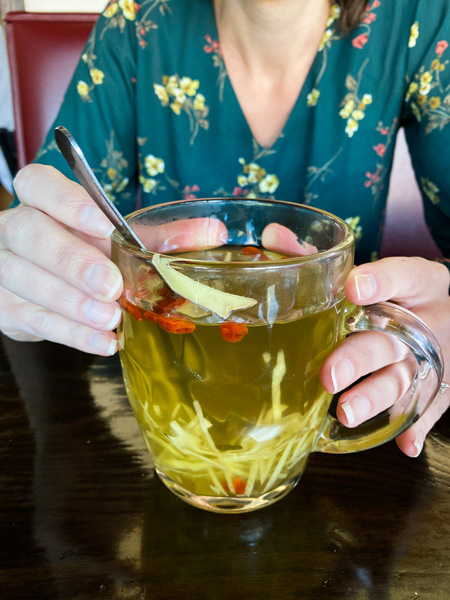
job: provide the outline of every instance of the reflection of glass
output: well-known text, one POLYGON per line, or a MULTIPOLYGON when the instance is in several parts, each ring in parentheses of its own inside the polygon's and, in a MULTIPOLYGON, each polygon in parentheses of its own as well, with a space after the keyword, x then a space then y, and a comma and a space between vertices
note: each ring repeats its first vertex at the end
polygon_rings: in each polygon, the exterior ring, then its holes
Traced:
POLYGON ((124 275, 123 318, 119 331, 122 365, 129 398, 160 479, 176 494, 194 505, 218 512, 246 511, 265 506, 284 496, 299 480, 311 451, 318 449, 334 452, 357 450, 377 445, 398 434, 416 415, 419 381, 430 382, 434 392, 440 377, 439 351, 427 329, 403 310, 385 304, 365 309, 347 306, 344 299, 344 283, 353 263, 353 233, 345 222, 327 213, 299 205, 275 201, 214 199, 173 203, 138 211, 128 219, 144 241, 155 239, 160 227, 167 233, 181 221, 191 227, 195 220, 216 219, 228 230, 227 242, 219 248, 199 248, 166 256, 141 252, 113 235, 113 257, 124 275), (348 432, 327 414, 331 398, 320 385, 319 370, 322 362, 349 331, 373 329, 390 332, 412 347, 418 362, 416 379, 403 403, 368 426, 348 432), (316 252, 296 258, 261 247, 261 234, 273 222, 291 230, 303 247, 316 252))

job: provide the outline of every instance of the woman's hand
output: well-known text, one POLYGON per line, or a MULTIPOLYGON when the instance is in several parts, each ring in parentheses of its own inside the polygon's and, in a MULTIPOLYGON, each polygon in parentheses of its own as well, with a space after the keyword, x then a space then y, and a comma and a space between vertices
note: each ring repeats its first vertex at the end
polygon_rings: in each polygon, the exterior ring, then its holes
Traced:
MULTIPOLYGON (((321 382, 329 393, 338 393, 366 375, 371 375, 344 392, 339 399, 337 416, 345 426, 354 427, 392 405, 399 396, 406 391, 410 378, 409 367, 405 357, 410 353, 401 343, 384 334, 375 332, 364 332, 348 337, 326 360, 321 371, 321 382)), ((410 310, 423 320, 439 341, 444 357, 444 381, 448 381, 450 376, 450 320, 449 273, 444 265, 421 258, 384 258, 352 269, 346 283, 346 295, 351 302, 358 305, 366 305, 382 301, 391 300, 410 310)), ((415 424, 397 438, 397 444, 406 455, 414 457, 420 454, 427 433, 450 405, 450 390, 436 398, 431 406, 415 424)))
POLYGON ((21 202, 20 206, 0 213, 0 330, 13 339, 27 341, 49 340, 71 346, 86 352, 111 356, 117 349, 116 336, 112 331, 120 321, 121 312, 116 301, 122 292, 122 277, 117 267, 109 260, 110 242, 109 238, 114 228, 81 186, 67 179, 54 168, 40 165, 30 165, 20 171, 14 182, 16 192, 21 202))
MULTIPOLYGON (((0 213, 0 330, 13 339, 25 341, 47 340, 67 345, 89 353, 111 355, 117 351, 117 339, 113 331, 120 321, 121 312, 116 301, 121 294, 123 286, 122 276, 118 268, 109 258, 111 247, 110 237, 114 227, 81 186, 68 179, 52 167, 34 164, 26 167, 19 172, 13 185, 21 202, 20 206, 0 213)), ((200 218, 187 221, 183 220, 147 230, 144 240, 150 250, 161 252, 191 250, 223 245, 227 238, 226 226, 216 219, 200 218)))

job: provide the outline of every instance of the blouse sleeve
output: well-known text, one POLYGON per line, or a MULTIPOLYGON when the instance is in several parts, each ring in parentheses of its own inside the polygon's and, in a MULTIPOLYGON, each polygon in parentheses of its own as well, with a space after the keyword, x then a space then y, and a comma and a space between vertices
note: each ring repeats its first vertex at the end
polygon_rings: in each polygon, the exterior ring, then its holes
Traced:
POLYGON ((99 18, 89 38, 57 116, 34 160, 36 163, 52 165, 71 179, 75 177, 56 146, 53 135, 54 128, 59 125, 66 127, 77 141, 100 182, 119 210, 125 214, 135 209, 138 186, 136 156, 136 126, 135 109, 136 37, 132 14, 122 11, 115 2, 110 5, 99 18))
POLYGON ((447 15, 450 5, 448 0, 437 0, 430 10, 430 4, 419 0, 416 21, 412 24, 409 42, 409 60, 406 78, 403 123, 414 169, 423 199, 425 218, 436 243, 446 257, 450 257, 450 47, 450 20, 447 15))

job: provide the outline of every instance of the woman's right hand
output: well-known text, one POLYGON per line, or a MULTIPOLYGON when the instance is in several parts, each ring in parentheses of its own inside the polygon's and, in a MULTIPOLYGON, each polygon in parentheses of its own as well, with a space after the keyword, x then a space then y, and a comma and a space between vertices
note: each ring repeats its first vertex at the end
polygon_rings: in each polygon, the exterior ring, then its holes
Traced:
POLYGON ((122 290, 122 279, 119 269, 109 260, 111 234, 114 227, 80 185, 68 179, 52 167, 34 164, 21 169, 13 184, 20 201, 19 206, 0 213, 0 331, 16 340, 29 341, 48 340, 70 346, 89 353, 111 355, 117 351, 117 341, 113 329, 119 324, 121 312, 117 302, 122 290))

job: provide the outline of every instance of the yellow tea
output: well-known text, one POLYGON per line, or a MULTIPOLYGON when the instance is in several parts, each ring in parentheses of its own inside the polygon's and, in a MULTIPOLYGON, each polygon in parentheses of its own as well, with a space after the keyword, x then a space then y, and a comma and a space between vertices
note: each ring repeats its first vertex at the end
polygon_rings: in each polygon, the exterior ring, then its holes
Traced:
MULTIPOLYGON (((281 322, 243 322, 233 315, 220 323, 168 291, 159 290, 159 302, 154 303, 155 293, 146 294, 144 285, 144 292, 136 293, 137 298, 123 300, 124 312, 119 334, 123 348, 120 353, 128 396, 159 475, 172 490, 189 500, 190 494, 207 499, 220 498, 223 505, 228 498, 256 499, 289 487, 304 469, 304 464, 326 423, 330 397, 321 386, 319 376, 320 365, 339 341, 341 301, 308 315, 281 322)), ((280 259, 277 255, 261 254, 266 251, 226 247, 229 261, 280 259)), ((223 262, 225 249, 208 250, 208 260, 215 256, 223 262)))

